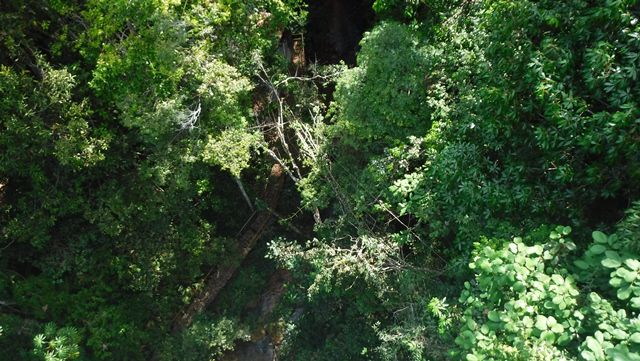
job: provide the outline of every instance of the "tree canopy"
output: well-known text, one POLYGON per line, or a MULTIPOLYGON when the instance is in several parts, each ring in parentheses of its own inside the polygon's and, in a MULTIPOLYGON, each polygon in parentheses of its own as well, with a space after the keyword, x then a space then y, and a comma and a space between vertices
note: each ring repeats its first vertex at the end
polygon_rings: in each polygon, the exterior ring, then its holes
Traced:
POLYGON ((17 0, 0 3, 0 361, 155 360, 284 360, 640 360, 640 82, 640 4, 635 0, 458 0, 377 0, 373 1, 297 0, 17 0), (314 62, 358 51, 335 65, 314 62), (313 40, 306 43, 309 17, 326 21, 313 23, 313 40), (358 49, 346 48, 361 33, 358 49))

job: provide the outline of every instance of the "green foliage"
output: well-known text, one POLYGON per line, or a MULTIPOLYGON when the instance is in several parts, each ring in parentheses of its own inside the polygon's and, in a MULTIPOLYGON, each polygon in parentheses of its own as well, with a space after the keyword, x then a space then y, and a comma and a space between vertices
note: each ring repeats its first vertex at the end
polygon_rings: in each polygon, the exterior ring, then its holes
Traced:
POLYGON ((326 195, 336 194, 346 223, 400 224, 390 214, 410 218, 418 233, 443 244, 463 266, 479 233, 492 237, 505 237, 534 230, 539 224, 561 221, 576 228, 594 221, 593 209, 606 206, 609 217, 596 220, 610 224, 622 215, 623 205, 639 197, 636 186, 640 172, 635 103, 622 93, 636 93, 632 60, 640 45, 635 41, 637 22, 628 3, 603 3, 589 9, 580 1, 566 3, 517 1, 512 2, 493 1, 461 4, 450 12, 449 19, 434 29, 418 31, 397 23, 381 23, 363 41, 358 67, 348 70, 338 82, 334 105, 335 122, 329 133, 337 140, 327 146, 325 158, 317 164, 317 177, 308 180, 316 189, 308 192, 310 204, 326 204, 326 195), (609 67, 623 69, 612 79, 598 82, 597 68, 607 74, 609 67), (408 162, 402 149, 417 149, 417 154, 408 162), (593 23, 602 24, 604 30, 594 30, 593 23), (417 146, 410 136, 423 140, 417 146), (607 54, 614 48, 620 53, 607 54))
POLYGON ((242 170, 248 167, 250 159, 250 148, 259 143, 260 134, 256 133, 253 134, 237 130, 231 129, 222 132, 218 139, 214 139, 210 138, 203 151, 203 159, 218 165, 223 169, 227 170, 234 176, 239 177, 242 170))
POLYGON ((175 360, 194 361, 216 359, 223 355, 225 351, 233 350, 235 341, 244 340, 249 340, 250 336, 247 332, 247 330, 240 327, 238 321, 222 317, 214 320, 203 318, 196 320, 192 326, 185 333, 170 340, 163 345, 160 360, 165 361, 175 360))
POLYGON ((396 23, 382 23, 365 36, 361 43, 362 48, 358 55, 358 66, 344 72, 338 80, 336 85, 334 109, 338 121, 333 134, 339 134, 348 145, 357 149, 372 151, 379 151, 382 146, 389 146, 409 135, 424 132, 430 127, 429 114, 424 112, 423 69, 425 65, 416 34, 404 26, 396 23), (377 102, 370 101, 378 98, 377 102))
MULTIPOLYGON (((278 39, 275 33, 290 23, 299 28, 304 21, 304 3, 298 0, 216 1, 50 1, 26 0, 3 4, 0 18, 0 148, 0 312, 4 331, 0 343, 15 360, 33 360, 31 341, 37 335, 36 355, 49 359, 126 360, 149 360, 167 341, 172 318, 194 296, 206 271, 235 254, 234 237, 251 214, 233 180, 251 164, 263 167, 262 158, 252 156, 251 150, 264 142, 250 127, 254 120, 251 109, 257 62, 271 66, 278 39), (60 329, 41 328, 50 322, 68 326, 60 329)), ((186 334, 184 344, 217 355, 230 347, 240 326, 235 323, 212 324, 205 331, 186 334)), ((263 184, 252 178, 247 188, 251 197, 263 184)))
MULTIPOLYGON (((396 300, 428 306, 420 316, 397 313, 395 320, 377 318, 378 339, 366 349, 386 349, 371 359, 389 355, 401 360, 407 355, 382 340, 422 340, 413 344, 418 350, 435 350, 432 358, 447 357, 437 345, 459 339, 458 357, 497 359, 575 359, 594 351, 589 347, 596 339, 609 357, 630 358, 637 346, 617 338, 636 324, 632 302, 637 281, 626 259, 637 259, 637 246, 622 246, 620 239, 638 239, 621 228, 613 244, 596 246, 597 256, 586 246, 589 229, 610 230, 628 205, 639 198, 638 108, 634 96, 639 90, 636 80, 639 23, 635 1, 499 1, 463 2, 440 6, 436 20, 426 18, 420 9, 423 4, 438 7, 439 2, 375 1, 375 8, 382 17, 406 21, 408 25, 383 20, 363 40, 357 66, 342 75, 336 87, 331 124, 327 130, 330 137, 305 184, 305 202, 312 206, 327 206, 329 217, 316 229, 329 249, 345 249, 364 236, 382 240, 400 232, 411 235, 409 242, 402 243, 403 269, 421 268, 421 276, 410 280, 411 287, 397 287, 403 270, 381 281, 384 289, 392 284, 397 293, 383 295, 375 302, 390 314, 398 310, 396 300), (442 311, 432 300, 450 299, 470 276, 466 266, 475 255, 496 267, 474 271, 485 284, 468 284, 471 301, 461 300, 474 323, 462 335, 444 325, 453 324, 459 313, 442 311), (558 222, 572 226, 577 242, 568 241, 565 228, 557 230, 538 226, 558 222), (528 237, 515 245, 518 255, 502 243, 521 233, 528 237), (434 268, 443 271, 436 281, 425 276, 434 268), (528 284, 516 284, 517 269, 529 270, 521 275, 528 284), (530 310, 517 309, 514 303, 530 305, 530 310), (611 329, 599 329, 594 317, 611 329), (541 289, 531 287, 533 281, 544 284, 541 289), (525 314, 533 324, 522 325, 525 314), (592 291, 602 300, 590 299, 592 291), (484 325, 490 329, 484 333, 479 328, 484 325)), ((331 274, 337 253, 325 255, 312 262, 320 274, 331 274)), ((329 295, 340 295, 338 279, 327 278, 329 295)), ((358 294, 349 302, 354 305, 363 297, 358 294)))
POLYGON ((558 227, 545 243, 528 246, 519 237, 498 249, 484 247, 469 266, 476 272, 474 283, 466 282, 465 289, 460 296, 460 303, 466 307, 459 334, 455 341, 460 348, 455 354, 462 359, 471 360, 494 359, 498 360, 565 359, 603 360, 608 359, 640 359, 640 346, 633 335, 640 331, 636 308, 640 305, 628 297, 640 293, 640 289, 633 285, 638 266, 638 254, 625 253, 622 259, 618 252, 624 245, 613 235, 609 237, 598 231, 593 233, 594 241, 581 258, 575 261, 578 268, 598 275, 598 268, 612 269, 608 284, 592 283, 588 276, 568 271, 565 253, 575 250, 575 244, 565 237, 571 232, 569 227, 558 227), (614 291, 618 298, 608 298, 614 291))
POLYGON ((427 24, 431 25, 442 20, 446 14, 446 12, 456 5, 459 1, 435 0, 375 0, 372 6, 378 15, 384 18, 391 18, 399 20, 409 21, 418 25, 423 25, 427 24))
POLYGON ((311 237, 306 222, 290 227, 313 242, 273 242, 270 256, 295 279, 279 312, 286 329, 279 353, 288 360, 437 360, 451 358, 471 360, 640 360, 640 203, 640 146, 637 69, 640 50, 640 30, 637 1, 505 1, 377 0, 371 3, 381 20, 363 37, 356 67, 309 68, 292 77, 277 50, 283 29, 296 33, 303 31, 306 13, 304 0, 137 0, 15 0, 0 6, 0 346, 18 360, 198 360, 220 358, 238 341, 248 340, 252 321, 243 312, 260 291, 273 264, 246 268, 220 298, 214 313, 209 310, 181 335, 168 333, 175 316, 203 286, 201 281, 209 269, 236 257, 236 236, 251 213, 243 198, 261 191, 260 171, 269 167, 258 149, 281 161, 297 184, 303 204, 314 211, 316 227, 311 237), (320 95, 337 76, 331 105, 320 95), (279 122, 276 136, 271 135, 272 117, 279 122), (234 178, 248 185, 240 194, 234 178), (631 203, 625 220, 613 228, 631 203), (558 222, 572 227, 538 226, 558 222))
POLYGON ((438 319, 438 332, 441 334, 445 334, 450 328, 453 322, 456 317, 457 309, 446 302, 446 297, 442 299, 437 298, 433 297, 429 302, 427 306, 428 311, 436 318, 438 319))
POLYGON ((57 328, 52 322, 45 325, 43 333, 36 335, 33 342, 34 346, 33 352, 38 360, 49 361, 68 361, 78 359, 80 356, 79 348, 80 336, 77 330, 72 327, 57 328))
POLYGON ((280 241, 271 243, 270 256, 281 262, 281 266, 292 270, 294 281, 304 287, 293 291, 288 302, 294 307, 303 303, 305 309, 300 318, 290 321, 282 352, 279 356, 287 360, 333 360, 336 353, 352 360, 421 360, 427 358, 437 358, 446 351, 446 346, 435 339, 425 338, 425 334, 437 334, 439 327, 427 306, 428 301, 421 292, 421 286, 430 280, 432 273, 421 269, 412 268, 403 257, 402 244, 408 237, 401 234, 392 234, 385 238, 364 236, 357 239, 327 240, 310 242, 303 247, 295 243, 280 241))
POLYGON ((565 270, 551 268, 547 266, 556 263, 562 255, 560 245, 570 245, 566 250, 576 247, 562 236, 554 238, 550 238, 548 244, 528 246, 523 243, 522 239, 516 238, 506 246, 497 250, 487 247, 483 249, 469 266, 476 271, 475 288, 467 281, 459 301, 465 306, 463 324, 456 342, 463 351, 462 356, 468 359, 475 357, 501 359, 547 359, 553 355, 561 359, 567 359, 559 350, 554 350, 554 345, 564 345, 570 342, 580 326, 579 321, 582 316, 577 309, 577 298, 579 294, 574 278, 567 274, 565 270))

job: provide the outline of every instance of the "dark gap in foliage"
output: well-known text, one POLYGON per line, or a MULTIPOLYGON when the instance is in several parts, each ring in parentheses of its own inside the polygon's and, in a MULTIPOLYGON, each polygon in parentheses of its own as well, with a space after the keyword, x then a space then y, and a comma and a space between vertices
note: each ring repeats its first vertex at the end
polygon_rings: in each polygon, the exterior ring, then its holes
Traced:
POLYGON ((596 226, 602 224, 609 225, 614 224, 620 221, 624 218, 624 211, 631 205, 631 201, 628 197, 621 195, 618 195, 608 198, 601 197, 594 200, 591 206, 587 208, 587 217, 591 225, 596 226))
POLYGON ((323 64, 335 64, 342 61, 352 66, 356 64, 356 54, 364 32, 371 27, 375 19, 375 14, 372 9, 372 0, 308 0, 308 7, 309 12, 305 43, 305 56, 308 61, 323 64))

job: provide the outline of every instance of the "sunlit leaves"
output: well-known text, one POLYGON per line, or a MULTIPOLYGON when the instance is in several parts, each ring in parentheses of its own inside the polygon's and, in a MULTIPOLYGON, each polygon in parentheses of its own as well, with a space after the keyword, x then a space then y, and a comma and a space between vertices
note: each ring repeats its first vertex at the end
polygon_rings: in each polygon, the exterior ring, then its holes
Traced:
POLYGON ((246 131, 238 129, 230 129, 222 132, 218 138, 209 137, 204 149, 202 156, 204 160, 218 165, 223 169, 227 170, 234 176, 239 177, 242 170, 248 167, 251 153, 250 151, 259 141, 260 135, 253 133, 247 133, 246 131))
POLYGON ((426 59, 420 51, 418 38, 414 32, 404 25, 393 23, 382 23, 375 28, 362 39, 362 48, 358 55, 358 66, 345 72, 339 79, 336 86, 335 101, 337 123, 333 132, 341 136, 350 146, 376 154, 381 150, 380 143, 394 145, 409 135, 420 135, 428 130, 430 123, 428 115, 424 106, 425 92, 423 87, 426 59))
POLYGON ((476 287, 466 287, 459 300, 466 306, 465 320, 474 320, 483 326, 478 328, 475 323, 463 322, 456 343, 461 347, 460 356, 468 355, 490 357, 500 360, 523 359, 535 357, 536 352, 532 345, 542 341, 557 352, 577 356, 585 360, 602 360, 627 354, 630 360, 639 357, 634 335, 640 324, 634 314, 626 311, 636 307, 636 300, 626 302, 637 289, 633 284, 637 275, 631 268, 640 265, 624 248, 616 235, 609 236, 597 231, 593 233, 594 242, 578 264, 595 272, 597 268, 612 269, 610 286, 617 290, 617 298, 622 301, 622 309, 616 310, 617 300, 607 299, 595 292, 585 295, 578 276, 570 274, 557 263, 554 252, 559 252, 563 249, 557 247, 571 230, 558 226, 550 235, 548 242, 542 245, 526 246, 519 237, 497 249, 485 247, 469 266, 476 272, 476 287), (539 253, 536 246, 552 251, 549 258, 539 253), (579 340, 581 344, 579 351, 568 346, 575 340, 579 340), (538 267, 521 267, 530 262, 544 263, 538 267), (528 256, 519 258, 522 253, 528 256))

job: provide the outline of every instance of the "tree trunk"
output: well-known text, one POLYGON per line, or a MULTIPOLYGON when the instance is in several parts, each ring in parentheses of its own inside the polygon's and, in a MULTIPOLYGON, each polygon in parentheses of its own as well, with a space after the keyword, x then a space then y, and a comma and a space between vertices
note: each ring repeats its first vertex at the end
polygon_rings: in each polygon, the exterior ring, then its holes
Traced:
MULTIPOLYGON (((192 302, 177 314, 172 325, 172 332, 178 333, 191 325, 194 317, 210 304, 224 287, 233 275, 241 262, 237 262, 232 265, 222 265, 213 270, 206 276, 205 283, 205 288, 194 298, 192 302)), ((238 256, 240 260, 244 259, 253 248, 271 221, 272 215, 268 210, 262 210, 255 215, 254 219, 248 228, 243 232, 238 241, 238 247, 239 251, 238 256)), ((265 193, 265 200, 269 209, 275 209, 277 205, 284 181, 284 172, 281 164, 273 164, 265 193)))

